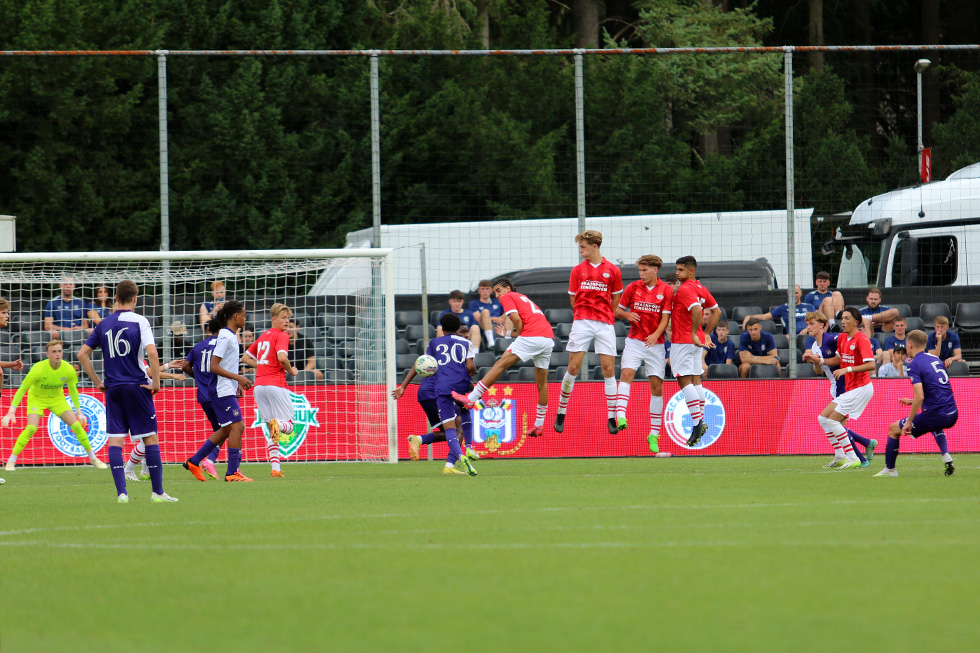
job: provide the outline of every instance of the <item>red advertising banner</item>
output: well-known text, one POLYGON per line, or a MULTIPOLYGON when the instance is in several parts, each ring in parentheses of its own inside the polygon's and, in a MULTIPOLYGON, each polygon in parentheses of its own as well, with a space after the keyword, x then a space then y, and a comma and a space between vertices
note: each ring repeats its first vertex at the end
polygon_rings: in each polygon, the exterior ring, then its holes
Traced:
POLYGON ((931 156, 931 148, 923 148, 921 152, 921 171, 920 171, 922 183, 928 183, 932 181, 931 174, 932 167, 931 156))
MULTIPOLYGON (((661 450, 676 455, 830 454, 831 450, 815 418, 830 400, 828 382, 823 379, 706 381, 708 431, 695 450, 684 446, 692 424, 675 381, 665 383, 661 450)), ((484 396, 484 408, 474 412, 474 447, 483 456, 493 458, 651 456, 645 439, 649 431, 649 384, 633 382, 628 413, 629 429, 616 435, 608 435, 603 383, 581 382, 575 385, 562 435, 552 431, 560 385, 549 384, 550 404, 543 438, 524 437, 534 418, 537 393, 533 383, 498 384, 484 396)), ((364 446, 387 452, 386 426, 382 423, 375 424, 357 441, 352 440, 353 411, 357 411, 357 398, 370 395, 380 402, 382 387, 366 394, 363 386, 292 386, 297 429, 293 437, 282 443, 284 461, 355 460, 362 458, 364 446)), ((167 388, 155 398, 164 462, 180 462, 194 453, 211 431, 190 388, 167 388)), ((908 408, 897 401, 912 394, 908 380, 874 379, 874 399, 859 420, 849 421, 849 428, 883 443, 889 424, 908 415, 908 408)), ((18 464, 60 464, 84 462, 78 443, 57 417, 49 416, 19 457, 18 464)), ((980 378, 952 378, 951 382, 960 411, 959 423, 947 432, 950 449, 955 452, 980 452, 980 378)), ((406 436, 427 432, 425 416, 415 399, 418 386, 412 385, 398 402, 398 457, 408 459, 406 436)), ((265 434, 258 421, 250 392, 241 403, 247 426, 243 451, 244 460, 252 462, 267 460, 265 434)), ((104 396, 88 390, 82 401, 92 443, 105 460, 104 396)), ((25 422, 23 406, 18 411, 16 424, 0 432, 0 459, 5 459, 25 422)), ((936 452, 935 440, 926 435, 918 440, 903 439, 902 452, 936 452)), ((435 444, 433 457, 444 458, 448 450, 444 442, 435 444)))

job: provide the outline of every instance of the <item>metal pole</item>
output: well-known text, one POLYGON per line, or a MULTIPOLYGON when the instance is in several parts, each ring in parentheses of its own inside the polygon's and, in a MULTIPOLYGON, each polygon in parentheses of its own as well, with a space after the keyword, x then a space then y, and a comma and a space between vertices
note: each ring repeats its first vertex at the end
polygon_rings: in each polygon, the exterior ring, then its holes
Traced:
MULTIPOLYGON (((796 280, 795 204, 794 132, 793 128, 794 116, 793 89, 793 47, 787 46, 784 50, 785 135, 787 230, 788 264, 787 297, 789 310, 787 314, 788 334, 791 352, 795 351, 796 341, 796 309, 795 290, 796 280)), ((796 378, 797 374, 796 356, 790 355, 789 360, 789 378, 796 378)))
MULTIPOLYGON (((425 243, 420 243, 420 263, 421 271, 420 275, 421 285, 421 310, 423 317, 422 321, 423 329, 423 341, 426 348, 429 342, 428 329, 428 298, 426 252, 426 248, 425 243)), ((433 461, 433 448, 431 445, 427 447, 427 457, 429 461, 433 461)), ((429 425, 431 429, 436 425, 429 425)))
POLYGON ((380 169, 380 111, 379 88, 379 63, 377 54, 371 54, 370 59, 370 88, 371 122, 372 172, 372 206, 373 230, 372 247, 381 247, 381 192, 380 169))
MULTIPOLYGON (((167 109, 167 51, 160 51, 158 55, 158 100, 159 150, 159 163, 161 230, 160 250, 165 252, 170 250, 169 178, 168 122, 167 109)), ((163 330, 161 363, 170 360, 172 337, 169 327, 171 323, 170 260, 163 260, 161 265, 163 273, 162 296, 163 330)))
POLYGON ((922 78, 922 72, 917 70, 917 139, 918 167, 918 173, 921 177, 922 163, 922 152, 924 147, 923 138, 923 105, 922 78))
MULTIPOLYGON (((393 387, 397 386, 396 349, 396 339, 394 295, 394 273, 393 254, 389 253, 384 259, 384 292, 381 296, 384 303, 384 322, 387 326, 384 336, 386 387, 393 387)), ((389 393, 385 392, 387 406, 389 463, 398 463, 397 436, 397 410, 394 399, 389 393)))
POLYGON ((583 50, 576 50, 574 55, 575 95, 576 141, 577 202, 578 230, 579 234, 586 230, 585 168, 584 135, 584 77, 583 50))

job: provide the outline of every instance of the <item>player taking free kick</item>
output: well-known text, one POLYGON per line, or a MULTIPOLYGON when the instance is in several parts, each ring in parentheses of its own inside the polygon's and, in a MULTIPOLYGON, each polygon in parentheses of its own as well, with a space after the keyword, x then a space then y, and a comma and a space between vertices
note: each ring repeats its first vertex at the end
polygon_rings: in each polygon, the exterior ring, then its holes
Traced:
MULTIPOLYGON (((519 361, 534 360, 535 380, 538 390, 538 399, 534 426, 528 431, 527 436, 536 437, 543 435, 543 426, 547 410, 548 400, 547 378, 551 355, 554 345, 554 336, 551 326, 538 306, 524 295, 515 291, 509 278, 502 278, 493 282, 493 292, 500 301, 504 314, 514 323, 510 336, 516 338, 501 357, 469 394, 453 393, 453 397, 468 409, 472 409, 489 387, 493 385, 504 372, 519 361)), ((503 323, 495 326, 499 335, 505 335, 503 323)))
POLYGON ((281 471, 279 442, 282 434, 291 434, 294 428, 293 419, 294 410, 290 393, 286 388, 285 375, 287 371, 292 376, 296 376, 299 370, 290 363, 288 353, 289 337, 286 331, 291 317, 291 310, 283 303, 274 303, 270 310, 271 328, 261 335, 248 349, 243 358, 244 363, 257 369, 253 394, 260 417, 266 422, 270 436, 267 449, 272 468, 271 477, 284 477, 281 471))

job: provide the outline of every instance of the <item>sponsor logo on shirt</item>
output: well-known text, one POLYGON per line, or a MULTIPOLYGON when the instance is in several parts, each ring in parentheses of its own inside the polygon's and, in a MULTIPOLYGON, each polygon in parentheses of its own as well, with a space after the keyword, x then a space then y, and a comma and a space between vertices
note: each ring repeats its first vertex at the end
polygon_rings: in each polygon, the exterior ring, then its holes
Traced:
POLYGON ((705 395, 704 417, 708 426, 708 430, 694 447, 689 447, 685 444, 692 431, 693 423, 682 392, 678 391, 667 403, 664 410, 663 423, 665 429, 673 442, 684 449, 699 450, 706 449, 719 440, 724 430, 726 422, 726 413, 725 408, 719 397, 708 389, 704 389, 705 395))
MULTIPOLYGON (((82 415, 88 423, 87 433, 93 452, 99 451, 106 443, 108 439, 106 431, 106 412, 104 404, 94 397, 83 394, 79 398, 80 408, 82 415)), ((75 457, 87 457, 87 453, 78 441, 75 435, 63 421, 53 413, 49 413, 47 426, 49 437, 52 443, 59 451, 68 456, 75 457)))
POLYGON ((608 284, 597 280, 583 280, 580 286, 580 290, 594 290, 604 292, 608 290, 608 284))
POLYGON ((662 309, 660 305, 648 302, 634 302, 631 307, 631 310, 638 311, 643 311, 660 313, 662 309))
POLYGON ((610 273, 606 272, 601 275, 605 278, 609 278, 611 276, 610 273))
MULTIPOLYGON (((294 430, 291 434, 282 433, 279 444, 281 458, 288 458, 298 450, 303 443, 311 427, 320 426, 317 417, 320 408, 313 407, 305 396, 299 393, 289 392, 290 399, 293 407, 293 416, 294 430)), ((254 420, 250 427, 260 427, 268 445, 272 443, 267 424, 256 409, 254 420)))

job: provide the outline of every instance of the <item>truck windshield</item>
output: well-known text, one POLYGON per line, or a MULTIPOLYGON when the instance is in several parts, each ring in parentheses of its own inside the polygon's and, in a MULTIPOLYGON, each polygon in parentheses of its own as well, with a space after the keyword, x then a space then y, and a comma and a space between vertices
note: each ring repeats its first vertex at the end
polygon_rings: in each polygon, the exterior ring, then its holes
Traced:
POLYGON ((852 242, 844 245, 843 252, 836 285, 837 288, 865 288, 878 285, 878 263, 882 245, 880 239, 852 242))

